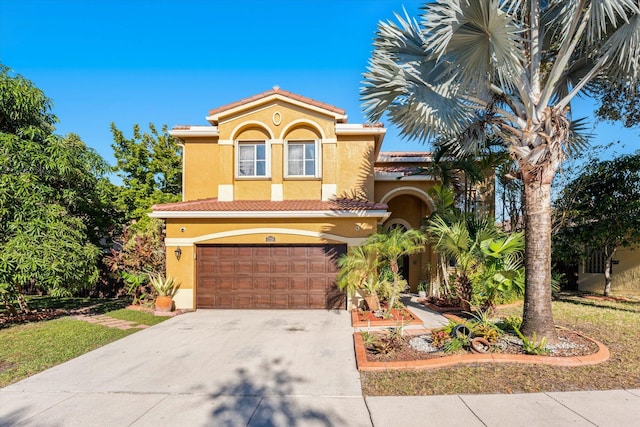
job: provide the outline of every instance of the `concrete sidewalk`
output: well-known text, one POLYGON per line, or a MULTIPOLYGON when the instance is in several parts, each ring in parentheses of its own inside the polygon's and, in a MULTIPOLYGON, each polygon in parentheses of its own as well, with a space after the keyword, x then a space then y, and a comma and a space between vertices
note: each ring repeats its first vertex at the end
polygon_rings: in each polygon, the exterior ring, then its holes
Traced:
POLYGON ((585 426, 618 427, 640 426, 640 389, 624 390, 539 393, 523 394, 468 395, 392 397, 386 396, 365 398, 375 427, 397 426, 410 427, 436 426, 495 427, 585 426))

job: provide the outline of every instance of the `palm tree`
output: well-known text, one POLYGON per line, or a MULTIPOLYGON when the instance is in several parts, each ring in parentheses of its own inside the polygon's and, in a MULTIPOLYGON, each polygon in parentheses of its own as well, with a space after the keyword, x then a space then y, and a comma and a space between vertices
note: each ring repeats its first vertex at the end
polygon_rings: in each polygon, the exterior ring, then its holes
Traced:
POLYGON ((454 285, 457 295, 460 299, 464 310, 469 311, 472 294, 472 281, 470 276, 477 270, 480 259, 481 242, 497 237, 498 233, 492 225, 486 221, 476 220, 472 218, 459 220, 451 224, 447 223, 442 217, 436 216, 430 219, 426 230, 431 240, 434 244, 434 249, 446 258, 453 258, 456 262, 456 275, 454 285))
POLYGON ((424 234, 418 230, 404 230, 400 228, 394 228, 384 233, 376 233, 370 237, 371 243, 380 258, 386 260, 393 275, 393 280, 387 313, 390 313, 401 291, 401 283, 405 283, 402 279, 399 269, 399 261, 402 257, 424 251, 425 249, 426 238, 424 234))
POLYGON ((424 5, 420 23, 408 17, 397 16, 397 22, 380 23, 362 90, 365 111, 371 120, 378 120, 386 113, 404 136, 426 141, 436 138, 459 154, 476 153, 489 138, 500 138, 518 165, 525 189, 525 255, 526 281, 522 331, 528 336, 546 337, 549 342, 557 340, 551 308, 551 183, 564 158, 585 147, 586 141, 579 136, 572 121, 570 103, 578 94, 588 94, 589 84, 603 82, 632 90, 640 81, 640 10, 636 0, 437 0, 424 5))
POLYGON ((356 246, 349 248, 348 252, 339 258, 337 264, 340 269, 337 279, 337 284, 341 290, 345 290, 350 298, 354 298, 356 291, 361 290, 365 290, 372 296, 372 304, 370 304, 370 309, 375 310, 379 309, 379 301, 377 293, 377 289, 379 280, 379 261, 373 246, 366 241, 362 246, 356 246))

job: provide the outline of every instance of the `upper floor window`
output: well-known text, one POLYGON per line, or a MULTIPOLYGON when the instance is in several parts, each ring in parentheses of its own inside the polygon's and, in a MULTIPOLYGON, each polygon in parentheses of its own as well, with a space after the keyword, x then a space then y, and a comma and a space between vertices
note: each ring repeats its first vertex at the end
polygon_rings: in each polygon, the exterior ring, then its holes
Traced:
POLYGON ((286 149, 287 157, 286 163, 287 167, 286 175, 292 177, 320 177, 319 166, 318 145, 316 141, 288 141, 286 149))
POLYGON ((238 156, 237 173, 238 177, 266 177, 268 172, 266 145, 264 141, 245 141, 243 142, 238 142, 238 156))

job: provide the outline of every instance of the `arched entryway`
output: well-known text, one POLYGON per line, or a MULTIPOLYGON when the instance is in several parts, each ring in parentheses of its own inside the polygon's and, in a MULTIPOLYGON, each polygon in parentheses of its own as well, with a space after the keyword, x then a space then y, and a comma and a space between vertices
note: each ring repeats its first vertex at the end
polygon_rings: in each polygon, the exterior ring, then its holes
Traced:
MULTIPOLYGON (((387 230, 398 228, 405 230, 416 229, 420 229, 425 218, 429 216, 433 210, 433 202, 425 192, 408 188, 399 191, 395 190, 389 192, 383 199, 383 203, 388 204, 388 211, 392 213, 387 220, 382 224, 383 228, 387 230)), ((404 257, 401 261, 400 270, 403 277, 408 283, 411 290, 415 293, 421 280, 425 280, 429 274, 429 266, 435 266, 435 258, 428 244, 425 252, 404 257)))

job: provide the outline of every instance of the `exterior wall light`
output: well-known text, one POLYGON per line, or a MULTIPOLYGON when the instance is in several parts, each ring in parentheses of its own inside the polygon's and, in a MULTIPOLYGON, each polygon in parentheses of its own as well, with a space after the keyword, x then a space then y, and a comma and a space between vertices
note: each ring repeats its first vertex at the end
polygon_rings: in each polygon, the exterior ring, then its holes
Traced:
POLYGON ((182 251, 180 247, 177 247, 177 248, 174 252, 177 260, 179 261, 181 259, 182 251))

